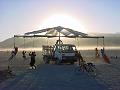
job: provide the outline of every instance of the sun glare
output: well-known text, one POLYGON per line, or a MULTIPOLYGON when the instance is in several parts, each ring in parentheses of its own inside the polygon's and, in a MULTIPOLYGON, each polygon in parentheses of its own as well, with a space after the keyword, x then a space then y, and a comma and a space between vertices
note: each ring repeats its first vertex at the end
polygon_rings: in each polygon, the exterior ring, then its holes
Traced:
POLYGON ((45 19, 43 23, 40 25, 39 29, 47 28, 51 27, 62 26, 66 28, 70 28, 80 32, 84 32, 85 34, 86 31, 82 24, 80 23, 81 22, 71 16, 64 14, 56 14, 54 15, 53 15, 45 19))

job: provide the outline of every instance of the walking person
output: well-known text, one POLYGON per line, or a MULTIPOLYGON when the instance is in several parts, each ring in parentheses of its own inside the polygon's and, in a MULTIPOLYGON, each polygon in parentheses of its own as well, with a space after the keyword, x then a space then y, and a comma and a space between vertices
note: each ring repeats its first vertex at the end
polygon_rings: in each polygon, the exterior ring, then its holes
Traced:
POLYGON ((35 63, 35 59, 36 53, 34 52, 30 52, 29 55, 31 58, 30 65, 30 69, 36 69, 35 63))

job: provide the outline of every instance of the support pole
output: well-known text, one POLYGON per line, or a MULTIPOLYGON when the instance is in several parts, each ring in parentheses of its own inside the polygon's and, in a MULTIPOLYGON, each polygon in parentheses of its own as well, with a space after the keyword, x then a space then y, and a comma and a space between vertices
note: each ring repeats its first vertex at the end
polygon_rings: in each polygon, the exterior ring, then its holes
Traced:
POLYGON ((35 51, 35 47, 34 49, 35 46, 34 39, 35 39, 35 35, 34 34, 33 41, 33 51, 35 51))
POLYGON ((60 43, 60 31, 59 33, 59 45, 60 43))
POLYGON ((104 43, 104 36, 103 38, 103 51, 105 46, 104 43))
POLYGON ((24 50, 25 48, 25 36, 24 38, 24 50))
POLYGON ((98 37, 97 39, 97 49, 98 47, 98 37))
POLYGON ((14 37, 14 49, 15 47, 15 35, 14 37))

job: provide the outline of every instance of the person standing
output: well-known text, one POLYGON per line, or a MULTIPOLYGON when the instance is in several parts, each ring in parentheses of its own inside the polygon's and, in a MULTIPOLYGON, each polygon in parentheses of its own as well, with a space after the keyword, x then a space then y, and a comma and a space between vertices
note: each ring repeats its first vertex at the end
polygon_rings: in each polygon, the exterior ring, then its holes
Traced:
POLYGON ((14 54, 16 55, 18 51, 18 47, 14 47, 14 54))
POLYGON ((98 48, 95 48, 95 58, 99 58, 99 55, 98 48))
POLYGON ((26 59, 26 51, 23 51, 22 54, 25 61, 26 59))
POLYGON ((101 49, 101 53, 102 57, 104 56, 105 52, 104 53, 104 49, 105 48, 101 49))
POLYGON ((83 72, 87 70, 86 65, 86 63, 81 54, 79 50, 78 55, 79 65, 81 69, 83 72))
POLYGON ((36 53, 34 52, 30 52, 29 55, 31 57, 30 66, 31 69, 36 69, 35 63, 35 59, 36 53))
POLYGON ((101 53, 103 58, 105 62, 110 64, 110 60, 108 56, 106 54, 104 49, 105 48, 101 49, 101 53))

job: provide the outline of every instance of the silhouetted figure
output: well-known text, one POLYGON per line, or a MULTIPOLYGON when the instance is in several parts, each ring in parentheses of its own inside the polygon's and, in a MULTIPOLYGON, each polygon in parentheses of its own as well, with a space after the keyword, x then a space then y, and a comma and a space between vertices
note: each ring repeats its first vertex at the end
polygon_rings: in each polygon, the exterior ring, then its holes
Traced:
POLYGON ((82 71, 86 71, 87 70, 86 65, 87 65, 80 52, 77 52, 77 54, 79 65, 82 71))
POLYGON ((104 56, 104 49, 101 49, 101 55, 104 56))
POLYGON ((18 47, 14 47, 14 51, 15 55, 16 55, 18 51, 18 47))
POLYGON ((35 52, 31 52, 30 51, 29 56, 31 56, 31 60, 30 65, 32 69, 36 69, 35 63, 35 59, 36 53, 35 52))
POLYGON ((12 64, 12 60, 16 55, 18 51, 18 47, 14 47, 14 50, 11 51, 11 55, 9 59, 8 60, 9 64, 8 65, 8 71, 12 72, 11 71, 13 70, 10 70, 10 64, 12 64))
POLYGON ((23 51, 22 54, 24 59, 26 59, 26 51, 23 51))
POLYGON ((18 51, 18 47, 14 47, 14 49, 15 50, 11 51, 11 55, 9 59, 7 60, 9 60, 13 59, 16 55, 18 51))
POLYGON ((15 55, 15 51, 11 51, 11 55, 9 59, 8 60, 14 59, 13 58, 15 55))
POLYGON ((77 56, 79 64, 80 66, 81 61, 84 61, 82 55, 81 57, 81 53, 79 52, 77 52, 77 56))
POLYGON ((105 48, 101 49, 101 53, 103 58, 105 62, 110 64, 110 60, 108 56, 106 54, 104 49, 105 48))
POLYGON ((99 58, 99 53, 97 48, 95 48, 95 58, 99 58))

